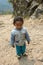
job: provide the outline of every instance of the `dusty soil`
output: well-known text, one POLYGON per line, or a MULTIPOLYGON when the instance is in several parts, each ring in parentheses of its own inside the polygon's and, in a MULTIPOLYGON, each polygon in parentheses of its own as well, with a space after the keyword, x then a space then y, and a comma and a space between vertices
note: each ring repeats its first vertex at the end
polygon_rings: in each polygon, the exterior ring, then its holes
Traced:
POLYGON ((26 52, 28 55, 28 57, 22 57, 21 60, 18 60, 16 56, 16 52, 15 48, 13 48, 9 45, 10 41, 9 43, 10 38, 10 34, 12 29, 13 29, 14 26, 12 24, 13 20, 12 15, 0 15, 0 65, 43 65, 43 15, 39 17, 41 18, 37 19, 31 18, 23 20, 25 21, 24 24, 25 28, 26 27, 31 39, 31 41, 29 45, 27 43, 27 47, 26 52))

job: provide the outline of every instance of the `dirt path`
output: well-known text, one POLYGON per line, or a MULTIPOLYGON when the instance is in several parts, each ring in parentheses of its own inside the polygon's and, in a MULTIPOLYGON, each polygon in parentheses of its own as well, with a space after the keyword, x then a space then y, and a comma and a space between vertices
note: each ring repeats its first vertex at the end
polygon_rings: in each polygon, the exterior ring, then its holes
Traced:
POLYGON ((3 15, 3 17, 1 14, 0 19, 0 65, 43 65, 43 16, 42 19, 39 20, 37 19, 34 20, 30 18, 29 20, 25 20, 24 25, 27 29, 29 33, 31 40, 31 42, 29 46, 27 43, 27 47, 26 51, 28 55, 28 57, 24 57, 19 61, 16 56, 15 49, 16 48, 12 48, 9 44, 10 37, 10 33, 13 28, 12 22, 13 20, 11 15, 5 15, 7 16, 3 15))

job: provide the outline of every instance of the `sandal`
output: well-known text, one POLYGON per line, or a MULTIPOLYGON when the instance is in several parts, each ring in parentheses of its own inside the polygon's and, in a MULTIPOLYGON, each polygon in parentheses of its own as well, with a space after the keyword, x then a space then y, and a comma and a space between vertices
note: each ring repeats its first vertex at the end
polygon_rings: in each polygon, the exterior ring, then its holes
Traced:
POLYGON ((21 56, 17 55, 17 58, 20 59, 21 59, 21 56))

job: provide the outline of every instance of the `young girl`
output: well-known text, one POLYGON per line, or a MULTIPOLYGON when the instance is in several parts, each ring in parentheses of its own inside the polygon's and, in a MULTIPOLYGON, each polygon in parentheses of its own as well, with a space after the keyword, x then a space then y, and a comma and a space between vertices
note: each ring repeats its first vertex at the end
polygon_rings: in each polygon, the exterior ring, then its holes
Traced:
POLYGON ((26 51, 26 39, 29 45, 30 39, 30 38, 27 31, 23 26, 24 22, 22 17, 18 16, 14 18, 13 24, 15 27, 11 32, 11 40, 10 40, 12 47, 15 47, 16 45, 16 51, 18 59, 22 58, 21 57, 21 55, 26 56, 25 49, 26 51))

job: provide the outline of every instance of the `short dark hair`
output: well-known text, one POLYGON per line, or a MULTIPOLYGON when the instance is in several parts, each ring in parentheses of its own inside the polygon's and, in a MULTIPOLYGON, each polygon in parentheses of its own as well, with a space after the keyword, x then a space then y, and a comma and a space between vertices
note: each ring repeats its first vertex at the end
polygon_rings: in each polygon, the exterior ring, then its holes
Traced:
POLYGON ((14 26, 16 22, 19 21, 23 23, 24 21, 22 17, 20 16, 18 16, 14 18, 13 22, 14 26))

